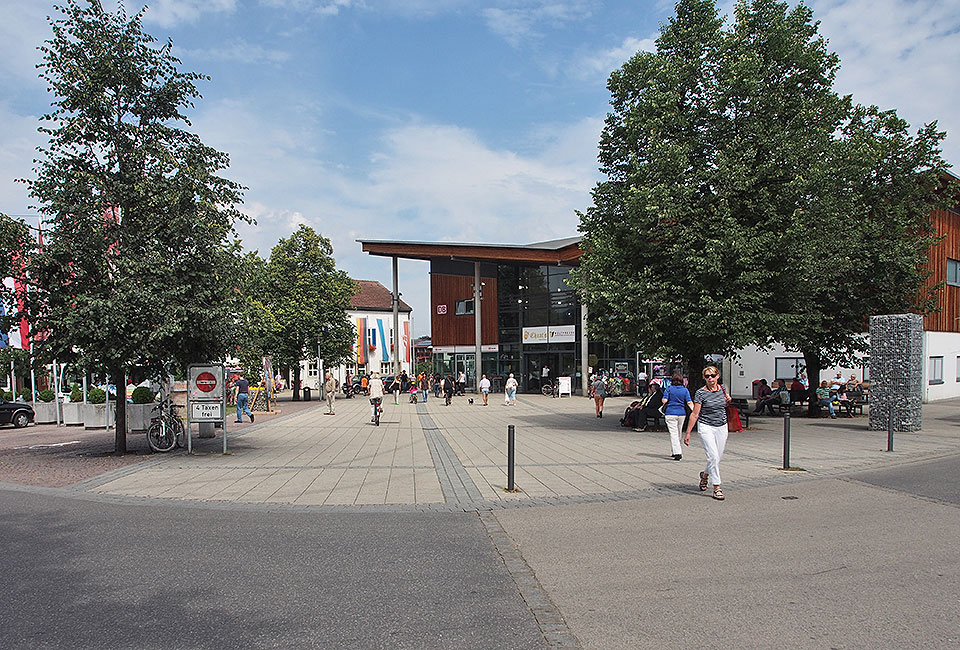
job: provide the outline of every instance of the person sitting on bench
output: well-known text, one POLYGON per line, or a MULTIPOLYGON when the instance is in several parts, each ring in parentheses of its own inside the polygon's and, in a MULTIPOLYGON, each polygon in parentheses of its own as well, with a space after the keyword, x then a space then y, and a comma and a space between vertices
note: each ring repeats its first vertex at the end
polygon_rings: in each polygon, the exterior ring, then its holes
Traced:
POLYGON ((646 430, 648 418, 653 418, 655 422, 660 415, 659 410, 662 404, 663 393, 658 382, 652 380, 647 386, 647 393, 642 397, 640 406, 635 412, 635 426, 634 431, 641 432, 646 430))

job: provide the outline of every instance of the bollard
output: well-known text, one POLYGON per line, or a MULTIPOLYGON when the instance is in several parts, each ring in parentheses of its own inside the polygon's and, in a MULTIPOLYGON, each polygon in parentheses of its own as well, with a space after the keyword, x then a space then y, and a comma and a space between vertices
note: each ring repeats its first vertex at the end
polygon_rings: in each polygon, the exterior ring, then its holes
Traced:
POLYGON ((887 448, 887 452, 893 452, 893 444, 894 422, 894 416, 893 407, 891 403, 888 413, 888 429, 887 448))
POLYGON ((515 488, 515 425, 508 425, 508 439, 507 462, 507 491, 513 492, 515 488))
POLYGON ((790 412, 788 410, 784 412, 783 447, 783 469, 787 471, 790 467, 789 461, 790 449, 790 412))

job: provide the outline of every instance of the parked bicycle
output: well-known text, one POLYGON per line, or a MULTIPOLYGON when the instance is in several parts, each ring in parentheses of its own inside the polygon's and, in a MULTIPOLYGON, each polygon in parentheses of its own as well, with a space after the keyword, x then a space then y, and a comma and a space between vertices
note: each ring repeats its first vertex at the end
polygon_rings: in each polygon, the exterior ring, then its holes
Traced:
POLYGON ((555 383, 551 383, 548 381, 544 381, 541 387, 541 391, 544 396, 558 397, 559 391, 559 382, 555 383))
POLYGON ((153 452, 165 453, 170 451, 175 447, 181 447, 185 434, 183 423, 175 411, 181 407, 173 403, 169 396, 161 400, 153 410, 158 414, 152 418, 147 433, 148 444, 153 452))

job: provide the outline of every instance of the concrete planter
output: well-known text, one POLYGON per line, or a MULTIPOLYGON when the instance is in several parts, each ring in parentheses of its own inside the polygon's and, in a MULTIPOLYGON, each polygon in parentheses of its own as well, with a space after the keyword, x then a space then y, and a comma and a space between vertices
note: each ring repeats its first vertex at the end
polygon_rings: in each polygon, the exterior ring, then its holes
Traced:
MULTIPOLYGON (((83 424, 85 429, 100 429, 107 428, 108 424, 107 420, 108 410, 106 404, 92 404, 88 403, 83 405, 83 424)), ((109 425, 112 426, 115 421, 115 403, 111 403, 109 410, 109 425)))
POLYGON ((82 407, 85 406, 79 402, 63 402, 62 407, 63 423, 68 426, 79 426, 84 424, 82 407))
POLYGON ((154 409, 158 403, 152 403, 140 404, 126 403, 126 412, 128 432, 145 432, 149 427, 151 418, 154 414, 154 409))
POLYGON ((57 402, 41 402, 39 401, 32 404, 35 412, 35 422, 38 424, 42 424, 57 423, 57 402))

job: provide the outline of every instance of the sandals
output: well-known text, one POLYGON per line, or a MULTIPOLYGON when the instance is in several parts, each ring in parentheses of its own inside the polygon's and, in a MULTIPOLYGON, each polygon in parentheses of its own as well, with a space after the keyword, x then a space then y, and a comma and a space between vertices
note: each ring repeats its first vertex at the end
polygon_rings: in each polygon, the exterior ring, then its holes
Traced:
POLYGON ((700 480, 699 487, 700 491, 705 491, 707 488, 709 477, 706 473, 700 471, 700 480))
POLYGON ((714 491, 713 498, 717 500, 721 500, 721 501, 725 499, 725 497, 722 490, 719 486, 715 486, 714 491))

